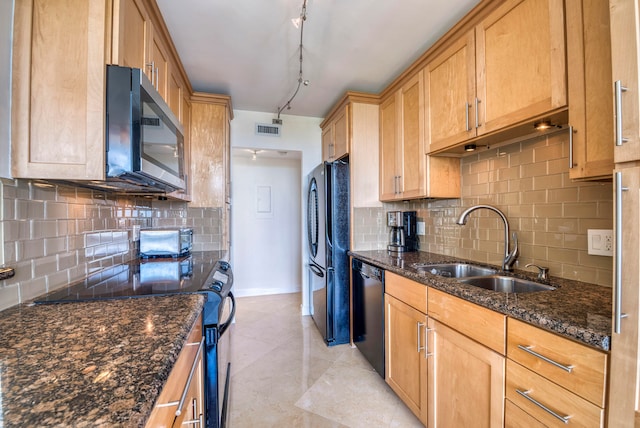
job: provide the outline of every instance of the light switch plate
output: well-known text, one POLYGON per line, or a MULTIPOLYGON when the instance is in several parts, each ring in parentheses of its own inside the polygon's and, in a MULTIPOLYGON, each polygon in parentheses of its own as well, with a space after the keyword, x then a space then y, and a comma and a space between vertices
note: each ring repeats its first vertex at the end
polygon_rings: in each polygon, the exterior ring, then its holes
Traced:
POLYGON ((608 229, 588 229, 588 254, 592 255, 613 256, 613 231, 608 229))
POLYGON ((425 234, 425 222, 418 221, 417 224, 417 235, 422 236, 426 235, 425 234))

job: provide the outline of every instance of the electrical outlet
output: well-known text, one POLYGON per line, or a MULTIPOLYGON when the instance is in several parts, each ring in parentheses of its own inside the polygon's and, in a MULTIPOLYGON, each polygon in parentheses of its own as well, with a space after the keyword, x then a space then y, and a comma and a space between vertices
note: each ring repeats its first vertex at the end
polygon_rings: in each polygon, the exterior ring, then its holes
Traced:
POLYGON ((425 234, 425 222, 418 221, 417 224, 417 232, 416 230, 417 235, 422 236, 426 235, 425 234))
POLYGON ((588 229, 588 254, 592 255, 613 256, 613 231, 606 229, 588 229))

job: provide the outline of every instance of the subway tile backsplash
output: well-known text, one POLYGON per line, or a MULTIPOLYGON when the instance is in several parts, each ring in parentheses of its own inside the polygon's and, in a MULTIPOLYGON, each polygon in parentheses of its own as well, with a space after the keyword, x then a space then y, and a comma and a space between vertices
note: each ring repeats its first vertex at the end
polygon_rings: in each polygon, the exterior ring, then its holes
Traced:
POLYGON ((17 273, 14 277, 0 282, 0 310, 34 298, 111 265, 127 261, 136 256, 135 246, 131 239, 131 230, 134 225, 144 227, 166 227, 179 226, 194 227, 194 251, 217 250, 222 249, 222 209, 217 207, 205 208, 189 208, 185 202, 167 201, 158 201, 142 197, 115 196, 82 188, 55 186, 23 180, 0 179, 0 197, 2 210, 0 214, 0 244, 3 240, 4 265, 13 267, 17 273))
POLYGON ((568 144, 566 132, 491 149, 481 148, 477 152, 461 159, 462 195, 461 199, 441 200, 424 200, 384 204, 384 208, 357 208, 354 213, 354 249, 362 250, 386 248, 387 230, 384 214, 390 210, 416 210, 419 220, 425 222, 426 235, 421 237, 421 250, 499 265, 504 251, 504 235, 502 223, 496 215, 486 210, 474 211, 465 226, 456 226, 455 221, 464 208, 477 204, 491 204, 502 210, 508 218, 511 230, 518 233, 520 253, 516 267, 523 269, 527 262, 549 267, 551 275, 607 286, 612 285, 612 257, 587 255, 587 229, 613 229, 613 192, 611 182, 576 182, 569 179, 568 158, 568 144))

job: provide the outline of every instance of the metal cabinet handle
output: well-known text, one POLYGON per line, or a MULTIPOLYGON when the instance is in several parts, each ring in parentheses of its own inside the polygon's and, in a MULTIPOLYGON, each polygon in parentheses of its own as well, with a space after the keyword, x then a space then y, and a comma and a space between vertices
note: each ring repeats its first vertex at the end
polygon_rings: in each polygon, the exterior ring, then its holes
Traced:
POLYGON ((531 390, 523 391, 516 389, 517 393, 532 403, 539 407, 559 420, 565 424, 568 424, 571 417, 570 415, 564 416, 560 415, 543 404, 536 400, 530 396, 531 390))
POLYGON ((426 347, 421 345, 421 328, 425 326, 425 323, 417 322, 417 353, 420 353, 421 350, 426 349, 426 347))
POLYGON ((574 367, 573 365, 564 365, 553 360, 547 357, 532 350, 532 346, 525 346, 518 344, 518 348, 534 356, 567 372, 571 373, 574 367))
POLYGON ((574 131, 573 126, 568 126, 569 132, 569 169, 573 169, 576 165, 574 162, 573 149, 573 135, 574 131))
POLYGON ((621 145, 629 140, 623 137, 622 107, 622 93, 627 91, 629 88, 622 86, 621 81, 617 80, 615 83, 615 109, 616 121, 615 125, 616 135, 615 142, 616 146, 623 146, 621 145))
POLYGON ((146 66, 150 68, 151 76, 150 80, 153 86, 155 87, 154 81, 155 83, 155 76, 157 68, 155 65, 155 61, 153 61, 149 63, 146 63, 146 66))
POLYGON ((471 129, 469 121, 469 109, 471 108, 471 104, 467 102, 465 102, 465 123, 466 123, 465 127, 465 131, 470 131, 471 129))
POLYGON ((156 90, 158 90, 159 84, 159 67, 156 67, 155 70, 155 74, 154 72, 155 78, 155 86, 156 90))
POLYGON ((622 273, 623 259, 622 242, 623 238, 622 233, 622 192, 630 189, 622 185, 622 172, 615 172, 614 176, 615 194, 615 216, 614 220, 615 238, 614 276, 614 334, 621 334, 621 318, 625 318, 629 315, 621 313, 622 299, 622 273))
POLYGON ((481 126, 479 122, 479 103, 481 102, 477 97, 475 100, 475 120, 476 124, 475 127, 478 128, 481 126))
POLYGON ((183 407, 185 403, 190 386, 196 371, 198 367, 198 363, 200 360, 200 356, 202 352, 204 345, 205 338, 203 337, 200 342, 200 343, 194 362, 192 366, 185 386, 180 400, 178 404, 178 407, 175 413, 176 416, 180 416, 183 410, 183 407))

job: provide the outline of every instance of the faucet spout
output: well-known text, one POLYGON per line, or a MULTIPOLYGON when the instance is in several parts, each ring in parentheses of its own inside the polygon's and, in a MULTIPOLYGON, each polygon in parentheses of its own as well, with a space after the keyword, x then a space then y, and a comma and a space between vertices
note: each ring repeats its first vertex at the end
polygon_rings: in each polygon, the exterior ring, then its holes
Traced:
POLYGON ((504 242, 505 246, 504 253, 504 258, 502 264, 502 270, 507 271, 513 271, 513 265, 517 258, 519 252, 517 236, 515 232, 513 232, 513 236, 514 246, 513 250, 511 249, 509 224, 507 219, 503 212, 497 208, 490 205, 478 204, 480 205, 475 205, 465 210, 459 217, 455 223, 459 225, 465 225, 469 214, 474 211, 480 209, 487 209, 492 211, 499 215, 503 222, 504 226, 504 242))

